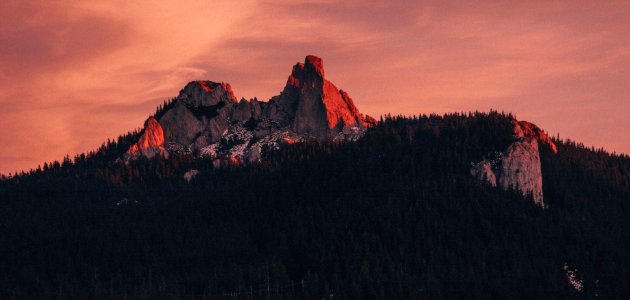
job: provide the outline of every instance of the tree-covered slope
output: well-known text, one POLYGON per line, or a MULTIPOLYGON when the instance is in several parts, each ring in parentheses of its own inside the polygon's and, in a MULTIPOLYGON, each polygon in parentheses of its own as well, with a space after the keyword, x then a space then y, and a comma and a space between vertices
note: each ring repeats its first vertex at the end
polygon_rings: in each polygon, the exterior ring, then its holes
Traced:
MULTIPOLYGON (((630 159, 558 140, 558 155, 543 148, 542 158, 545 200, 549 207, 544 210, 515 191, 504 191, 484 185, 470 175, 471 162, 481 161, 487 153, 505 148, 512 140, 510 117, 495 113, 481 114, 387 118, 369 130, 361 140, 351 143, 297 143, 270 154, 261 163, 233 165, 215 170, 210 162, 186 156, 135 160, 127 164, 111 159, 126 150, 113 142, 99 152, 0 182, 0 298, 185 299, 329 299, 558 298, 587 297, 624 298, 630 278, 630 236, 630 159), (575 271, 584 288, 579 292, 567 281, 567 271, 575 271), (189 183, 182 178, 183 173, 192 168, 202 171, 189 183)), ((130 137, 119 142, 129 144, 130 137)))

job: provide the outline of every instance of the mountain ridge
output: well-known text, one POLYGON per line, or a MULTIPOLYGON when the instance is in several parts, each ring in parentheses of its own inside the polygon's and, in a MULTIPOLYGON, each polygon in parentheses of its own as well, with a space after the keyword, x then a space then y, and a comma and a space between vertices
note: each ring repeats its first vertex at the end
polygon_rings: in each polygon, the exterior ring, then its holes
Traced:
POLYGON ((627 295, 630 258, 624 249, 628 249, 630 158, 552 138, 558 153, 538 140, 542 169, 546 209, 542 209, 510 187, 507 191, 481 183, 469 174, 470 163, 492 158, 491 153, 506 151, 512 144, 526 141, 514 133, 514 116, 493 112, 481 113, 385 117, 354 143, 310 142, 287 144, 258 163, 235 163, 217 169, 211 161, 191 154, 147 157, 142 155, 125 163, 114 159, 140 140, 143 133, 128 134, 90 154, 52 164, 28 174, 0 181, 0 197, 3 201, 0 238, 5 250, 0 258, 4 272, 0 272, 0 298, 15 299, 50 298, 52 290, 58 298, 107 299, 133 298, 140 294, 151 300, 174 294, 173 299, 209 298, 228 299, 234 296, 266 299, 269 293, 255 290, 259 286, 272 286, 271 299, 322 299, 331 294, 344 299, 402 299, 487 298, 489 294, 502 298, 570 298, 575 296, 617 298, 627 295))
MULTIPOLYGON (((237 101, 230 83, 199 80, 190 82, 182 89, 171 105, 158 115, 149 119, 140 140, 127 151, 126 158, 131 159, 143 155, 150 158, 158 154, 168 157, 169 153, 178 154, 188 153, 213 160, 216 167, 245 161, 254 162, 259 161, 271 151, 277 150, 281 145, 311 140, 355 141, 365 134, 366 129, 377 124, 375 119, 360 112, 349 95, 326 79, 323 59, 313 55, 307 55, 303 63, 299 62, 294 65, 282 92, 265 102, 255 99, 237 101)), ((557 147, 544 131, 532 123, 511 118, 513 142, 507 149, 495 149, 495 161, 483 160, 473 164, 470 173, 491 186, 518 190, 525 196, 531 195, 535 203, 544 207, 543 188, 539 143, 547 146, 556 154, 557 147)))
POLYGON ((267 152, 277 148, 288 141, 322 140, 357 140, 367 128, 377 123, 372 117, 361 114, 347 92, 339 89, 325 78, 324 64, 321 58, 309 54, 302 63, 298 63, 294 66, 282 92, 265 102, 254 99, 237 101, 230 83, 201 80, 189 82, 180 92, 172 103, 147 123, 144 130, 149 135, 161 135, 156 129, 155 122, 163 129, 163 143, 154 145, 149 144, 141 151, 135 148, 130 148, 126 156, 127 160, 141 155, 152 156, 156 153, 175 153, 192 153, 197 156, 203 156, 220 161, 258 161, 267 152))

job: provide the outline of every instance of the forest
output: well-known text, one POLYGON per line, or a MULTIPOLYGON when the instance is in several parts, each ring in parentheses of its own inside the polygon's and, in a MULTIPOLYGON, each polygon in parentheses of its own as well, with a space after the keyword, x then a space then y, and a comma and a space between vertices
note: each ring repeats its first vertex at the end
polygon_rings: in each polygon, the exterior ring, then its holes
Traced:
POLYGON ((471 162, 480 161, 487 154, 507 147, 512 141, 511 115, 494 112, 480 113, 384 117, 357 142, 295 143, 266 154, 262 162, 233 164, 214 169, 212 161, 184 154, 125 162, 120 159, 141 132, 135 131, 108 142, 93 152, 46 164, 27 172, 0 179, 0 299, 486 299, 579 298, 626 299, 630 291, 630 158, 555 137, 558 154, 541 147, 545 210, 517 191, 505 191, 482 184, 470 175, 471 162), (584 285, 577 291, 567 278, 568 270, 584 285), (182 175, 191 168, 201 172, 189 182, 182 175))

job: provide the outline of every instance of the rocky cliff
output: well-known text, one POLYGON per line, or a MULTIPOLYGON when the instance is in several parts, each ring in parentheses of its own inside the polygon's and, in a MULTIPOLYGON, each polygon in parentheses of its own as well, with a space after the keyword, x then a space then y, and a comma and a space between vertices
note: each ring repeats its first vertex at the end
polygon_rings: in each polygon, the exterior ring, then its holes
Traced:
POLYGON ((304 63, 296 63, 282 92, 268 101, 259 101, 255 98, 250 100, 242 99, 238 102, 229 84, 209 81, 194 81, 187 84, 169 106, 159 114, 158 120, 151 117, 144 132, 153 132, 158 126, 163 135, 162 142, 158 147, 149 145, 147 149, 166 149, 162 151, 139 151, 141 143, 145 137, 129 150, 129 155, 139 153, 148 156, 153 156, 158 153, 191 153, 229 162, 246 160, 251 161, 260 160, 268 151, 278 148, 281 144, 303 141, 308 139, 341 141, 346 140, 355 140, 361 136, 367 128, 376 122, 373 118, 361 114, 348 94, 338 88, 325 78, 324 64, 320 58, 311 55, 306 57, 304 63))
POLYGON ((526 121, 521 121, 513 120, 514 129, 514 133, 515 137, 523 139, 524 138, 533 138, 539 142, 544 144, 548 146, 556 155, 557 153, 557 147, 555 144, 544 131, 534 124, 530 123, 526 121))
POLYGON ((557 147, 549 137, 539 128, 535 125, 529 122, 513 120, 514 141, 507 149, 488 155, 491 157, 480 162, 474 163, 471 169, 471 174, 494 187, 499 186, 505 190, 510 189, 521 191, 525 195, 531 195, 536 204, 545 207, 543 195, 543 188, 541 164, 540 157, 539 144, 543 144, 549 147, 553 153, 557 153, 557 147))
POLYGON ((289 121, 292 131, 311 135, 321 140, 331 137, 336 137, 340 133, 350 133, 356 129, 364 128, 372 124, 374 120, 359 113, 352 100, 347 93, 339 89, 329 81, 325 79, 325 73, 322 60, 314 56, 307 56, 304 63, 299 63, 294 66, 292 72, 282 93, 277 97, 271 98, 268 117, 279 122, 289 121))
MULTIPOLYGON (((359 112, 350 96, 326 79, 323 61, 315 56, 307 56, 304 62, 294 65, 282 92, 268 101, 237 99, 230 84, 208 81, 195 81, 188 83, 165 109, 149 119, 141 137, 129 150, 126 157, 131 158, 141 155, 152 157, 158 154, 166 157, 176 153, 187 153, 214 159, 216 167, 247 161, 259 161, 268 153, 284 144, 310 140, 352 141, 362 136, 366 129, 376 123, 374 119, 359 112)), ((544 207, 539 146, 544 145, 557 154, 557 147, 545 132, 532 123, 512 119, 514 143, 505 149, 499 149, 480 162, 472 164, 471 173, 483 182, 506 189, 520 190, 524 195, 531 195, 535 203, 544 207)))
POLYGON ((164 142, 164 133, 162 128, 158 121, 152 117, 147 120, 147 123, 143 132, 137 143, 131 146, 127 153, 127 157, 136 157, 142 155, 150 158, 158 154, 168 158, 168 153, 163 146, 164 142))

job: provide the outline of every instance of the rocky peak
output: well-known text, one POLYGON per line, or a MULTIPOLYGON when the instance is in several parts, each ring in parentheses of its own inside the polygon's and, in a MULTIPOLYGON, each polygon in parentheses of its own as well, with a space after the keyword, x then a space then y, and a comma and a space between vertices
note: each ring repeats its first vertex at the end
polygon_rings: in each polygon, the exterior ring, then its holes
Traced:
POLYGON ((234 95, 231 85, 227 83, 207 81, 192 81, 185 86, 180 92, 177 98, 188 104, 196 107, 216 105, 221 102, 236 102, 236 98, 234 95))
POLYGON ((227 162, 260 160, 267 151, 275 149, 281 145, 313 139, 322 140, 355 140, 362 136, 366 128, 376 123, 374 119, 359 112, 350 96, 325 79, 323 59, 310 55, 303 62, 295 64, 282 92, 268 101, 259 101, 255 98, 250 100, 242 99, 238 102, 229 83, 208 81, 194 81, 187 84, 180 92, 172 104, 159 114, 159 120, 151 121, 151 124, 159 124, 163 130, 163 142, 167 150, 172 153, 188 153, 215 158, 222 158, 227 162))
POLYGON ((147 123, 143 133, 139 139, 137 143, 131 146, 127 153, 128 155, 133 156, 143 155, 149 157, 149 158, 155 156, 156 154, 160 154, 165 157, 168 157, 168 153, 163 146, 164 144, 164 133, 162 128, 159 122, 155 118, 151 117, 147 120, 147 123))
POLYGON ((525 195, 531 195, 535 204, 544 207, 542 173, 539 147, 539 143, 548 145, 554 153, 557 153, 557 147, 544 131, 535 125, 525 121, 518 121, 513 119, 514 142, 506 149, 496 153, 492 159, 486 159, 477 163, 473 163, 471 170, 471 174, 476 177, 492 186, 499 186, 505 190, 510 189, 519 190, 525 195))
POLYGON ((350 96, 325 78, 324 64, 321 58, 309 54, 303 63, 298 63, 294 66, 281 95, 270 101, 273 107, 269 116, 273 119, 278 119, 289 123, 294 131, 311 135, 321 140, 331 138, 340 133, 352 131, 353 128, 363 129, 373 124, 374 120, 363 115, 359 112, 350 96))

